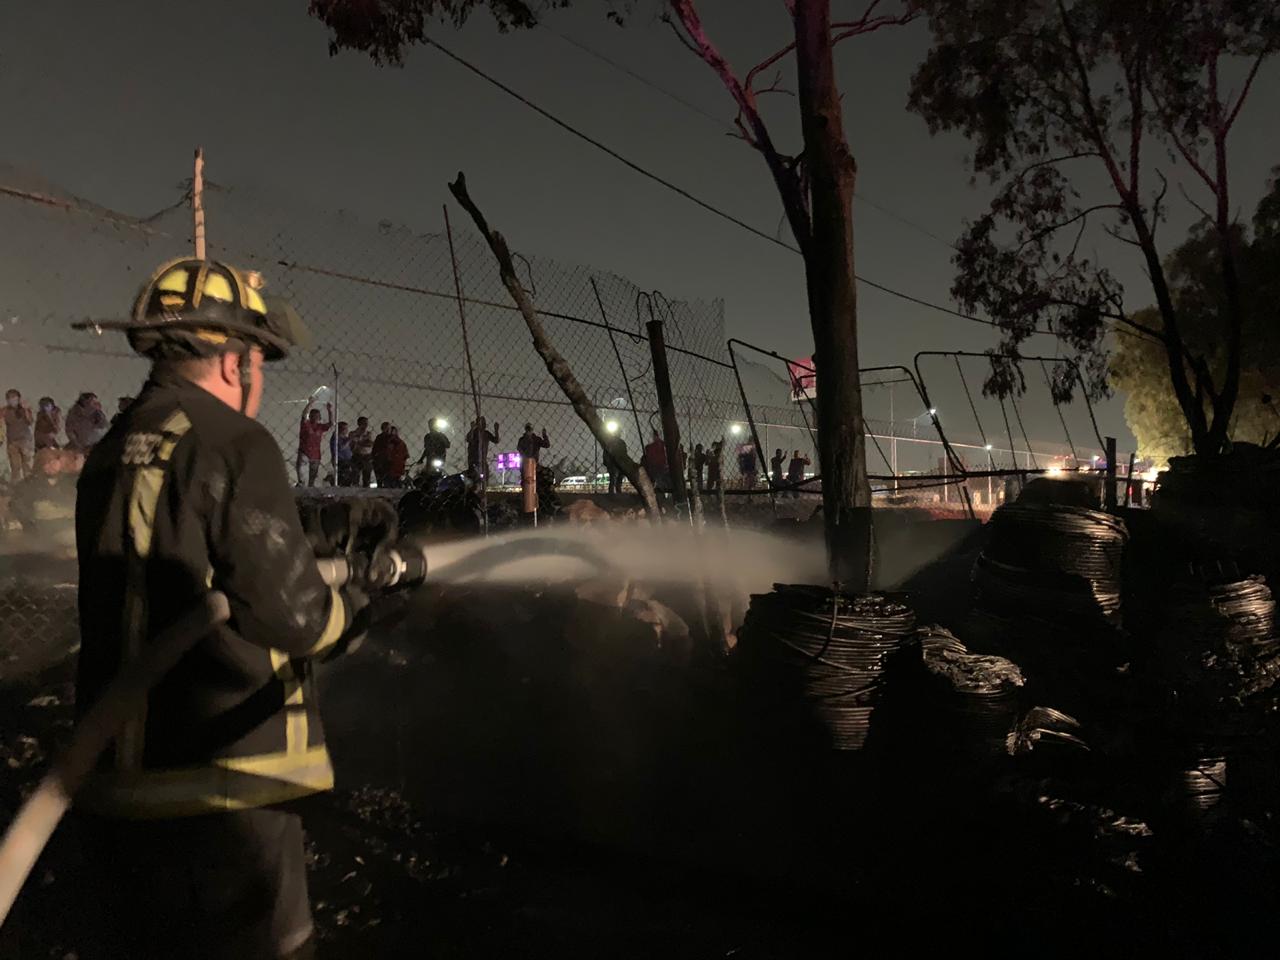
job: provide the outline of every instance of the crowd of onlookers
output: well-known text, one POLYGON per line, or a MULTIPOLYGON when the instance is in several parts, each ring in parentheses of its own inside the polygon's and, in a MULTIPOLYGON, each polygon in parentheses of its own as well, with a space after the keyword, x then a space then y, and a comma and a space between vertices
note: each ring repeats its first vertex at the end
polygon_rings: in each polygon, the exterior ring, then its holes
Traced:
MULTIPOLYGON (((370 487, 375 481, 378 488, 398 488, 406 485, 410 467, 423 466, 425 471, 443 474, 449 467, 451 442, 445 431, 447 423, 439 418, 432 419, 423 438, 421 455, 410 464, 411 453, 396 424, 384 420, 375 434, 367 416, 358 416, 354 430, 347 421, 338 421, 334 430, 332 404, 325 404, 326 417, 310 402, 301 415, 295 470, 298 487, 314 487, 320 479, 344 487, 370 487), (324 441, 326 434, 329 438, 327 456, 324 441), (326 467, 336 466, 336 476, 326 467)), ((486 481, 491 471, 490 445, 499 443, 499 424, 495 422, 491 430, 484 416, 474 419, 464 438, 465 472, 481 482, 486 481)), ((522 460, 538 460, 542 450, 551 446, 545 427, 539 434, 526 422, 524 432, 515 445, 522 460)))
MULTIPOLYGON (((2 417, 6 451, 10 472, 10 481, 16 484, 34 475, 36 460, 44 450, 61 450, 83 457, 105 434, 114 420, 132 401, 133 397, 120 397, 117 402, 117 413, 109 419, 97 395, 91 392, 82 392, 65 413, 50 396, 41 397, 34 410, 19 390, 10 388, 6 392, 2 417)), ((42 460, 51 460, 47 455, 42 460)))
MULTIPOLYGON (((411 452, 397 425, 384 420, 375 433, 367 416, 357 417, 354 430, 346 420, 333 424, 333 406, 326 404, 326 418, 314 403, 308 403, 301 414, 295 469, 298 487, 315 487, 318 481, 345 487, 395 488, 405 486, 411 466, 443 474, 452 467, 484 483, 495 465, 489 449, 500 441, 499 423, 490 426, 484 416, 475 417, 464 437, 465 464, 449 464, 451 444, 443 419, 432 419, 422 442, 421 455, 411 463, 411 452)), ((37 461, 62 464, 57 472, 66 472, 69 458, 80 462, 134 398, 118 397, 116 413, 109 419, 96 393, 82 392, 65 413, 51 397, 41 397, 34 410, 16 388, 6 392, 2 421, 12 484, 38 474, 48 474, 50 467, 37 470, 37 461), (62 451, 56 458, 40 451, 62 451)), ((691 454, 680 444, 674 464, 657 429, 644 447, 640 461, 660 492, 670 491, 672 466, 706 492, 722 486, 725 440, 695 444, 691 454)), ((769 483, 797 497, 811 459, 796 450, 788 459, 780 447, 770 460, 769 483)), ((628 455, 624 438, 613 436, 603 450, 602 460, 609 477, 609 493, 621 493, 624 476, 618 458, 628 455)), ((515 446, 520 461, 536 460, 551 444, 545 428, 538 432, 527 422, 515 446)), ((742 488, 755 489, 760 473, 754 442, 738 444, 735 453, 742 488)))
MULTIPOLYGON (((721 438, 705 446, 701 443, 695 444, 691 455, 680 444, 673 464, 665 442, 658 430, 654 429, 649 443, 644 446, 640 462, 660 493, 672 491, 672 468, 697 486, 698 492, 711 492, 728 485, 724 480, 725 441, 721 438)), ((798 499, 800 491, 796 485, 804 480, 811 460, 796 449, 789 459, 779 447, 771 459, 772 472, 769 479, 774 488, 788 487, 787 492, 798 499)), ((621 493, 624 478, 619 458, 627 455, 627 445, 621 437, 613 437, 604 449, 603 461, 609 477, 609 493, 621 493)), ((741 489, 756 489, 759 476, 757 450, 753 442, 748 441, 738 445, 735 451, 741 489)))

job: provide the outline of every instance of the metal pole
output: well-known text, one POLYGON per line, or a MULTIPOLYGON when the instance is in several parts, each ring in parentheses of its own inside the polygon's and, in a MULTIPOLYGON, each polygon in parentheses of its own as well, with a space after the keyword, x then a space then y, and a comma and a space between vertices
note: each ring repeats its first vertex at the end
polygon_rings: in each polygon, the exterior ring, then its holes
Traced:
POLYGON ((892 460, 891 471, 894 475, 894 483, 893 487, 895 495, 899 492, 898 471, 898 452, 896 430, 896 424, 894 412, 894 385, 889 383, 889 413, 891 436, 891 456, 892 460))
POLYGON ((1136 451, 1130 453, 1126 475, 1126 488, 1124 505, 1127 509, 1130 506, 1133 487, 1133 474, 1136 457, 1136 451))
MULTIPOLYGON (((447 205, 443 205, 443 210, 454 278, 456 299, 459 313, 464 347, 464 354, 470 382, 476 422, 476 429, 480 429, 481 409, 469 344, 469 339, 457 260, 453 240, 447 205)), ((488 531, 487 477, 488 465, 487 460, 480 465, 482 475, 480 485, 482 512, 482 531, 487 537, 488 531)), ((487 444, 482 437, 478 437, 477 441, 481 449, 487 451, 487 444)))
POLYGON ((331 364, 334 382, 333 391, 333 412, 331 417, 333 444, 331 455, 332 479, 332 486, 339 487, 338 448, 339 444, 338 433, 338 423, 340 416, 339 372, 335 364, 331 364))
MULTIPOLYGON (((759 435, 749 400, 747 396, 736 360, 736 356, 733 349, 733 342, 732 338, 727 344, 731 362, 755 446, 759 457, 764 461, 764 452, 759 435)), ((776 499, 776 492, 770 483, 768 487, 771 505, 775 515, 777 506, 776 499)), ((723 514, 723 499, 721 491, 721 508, 723 514)), ((723 486, 723 476, 721 472, 721 486, 723 486)), ((723 472, 723 463, 720 468, 723 472)), ((727 518, 725 524, 727 528, 727 518)))
POLYGON ((1116 465, 1117 446, 1115 437, 1105 437, 1105 454, 1107 462, 1106 471, 1105 508, 1110 511, 1117 510, 1116 465))
POLYGON ((204 158, 202 147, 197 147, 195 154, 192 191, 193 227, 193 242, 196 259, 203 261, 206 257, 206 239, 205 216, 203 201, 203 180, 204 158))
POLYGON ((675 503, 683 503, 687 500, 684 483, 683 465, 680 461, 680 431, 671 386, 665 346, 662 321, 654 319, 646 323, 651 353, 655 385, 663 427, 664 441, 667 449, 668 471, 675 503))
POLYGON ((594 276, 590 280, 594 292, 604 325, 608 334, 619 368, 630 405, 632 410, 640 446, 644 446, 644 434, 631 387, 631 382, 624 365, 614 334, 614 329, 610 323, 606 312, 594 276))

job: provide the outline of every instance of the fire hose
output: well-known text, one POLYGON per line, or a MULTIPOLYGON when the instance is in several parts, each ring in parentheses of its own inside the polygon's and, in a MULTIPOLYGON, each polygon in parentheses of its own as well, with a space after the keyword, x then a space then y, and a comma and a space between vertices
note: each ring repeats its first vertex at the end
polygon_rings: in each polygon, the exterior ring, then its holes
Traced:
MULTIPOLYGON (((4 922, 21 888, 80 788, 84 785, 124 722, 134 713, 150 692, 193 646, 230 618, 230 605, 225 593, 211 590, 192 609, 159 634, 116 677, 76 727, 69 745, 21 808, 0 841, 0 926, 4 922)), ((424 582, 428 571, 425 553, 420 547, 404 543, 380 547, 367 556, 359 553, 316 559, 324 583, 334 588, 355 582, 369 595, 416 587, 424 582)))

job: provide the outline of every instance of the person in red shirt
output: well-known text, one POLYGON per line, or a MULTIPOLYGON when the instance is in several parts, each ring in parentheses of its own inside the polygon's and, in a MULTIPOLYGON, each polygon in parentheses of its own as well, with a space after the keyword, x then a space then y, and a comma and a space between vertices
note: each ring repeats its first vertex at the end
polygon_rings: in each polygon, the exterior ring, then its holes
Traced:
POLYGON ((657 491, 666 491, 670 485, 668 473, 668 460, 666 447, 656 428, 650 443, 645 446, 643 457, 645 467, 657 491))
POLYGON ((399 435, 397 426, 392 425, 385 445, 385 458, 388 482, 387 487, 402 487, 409 455, 409 451, 407 445, 399 435))
POLYGON ((322 462, 322 439, 332 426, 332 404, 326 404, 328 421, 321 423, 319 411, 307 405, 300 422, 299 445, 296 466, 298 486, 314 487, 322 462), (307 468, 307 479, 304 485, 304 463, 307 468))

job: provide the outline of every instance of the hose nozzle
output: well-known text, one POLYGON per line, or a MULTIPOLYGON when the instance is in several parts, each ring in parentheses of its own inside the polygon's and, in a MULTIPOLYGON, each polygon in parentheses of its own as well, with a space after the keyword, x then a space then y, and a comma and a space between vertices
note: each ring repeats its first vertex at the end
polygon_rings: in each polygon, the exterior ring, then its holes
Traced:
POLYGON ((332 587, 340 587, 353 582, 369 592, 384 592, 415 587, 426 581, 428 569, 426 553, 422 545, 409 539, 389 546, 381 547, 370 556, 356 554, 317 559, 317 567, 325 583, 332 587))

